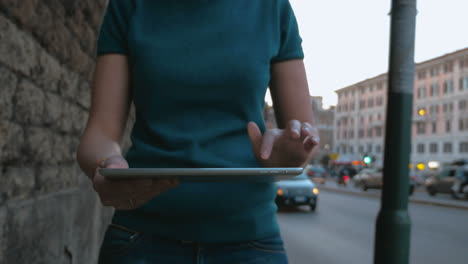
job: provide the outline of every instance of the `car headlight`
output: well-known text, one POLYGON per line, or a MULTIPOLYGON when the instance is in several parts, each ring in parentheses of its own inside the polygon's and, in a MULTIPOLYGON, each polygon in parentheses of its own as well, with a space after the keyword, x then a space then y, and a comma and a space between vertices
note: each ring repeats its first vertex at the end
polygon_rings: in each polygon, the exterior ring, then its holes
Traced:
POLYGON ((277 191, 277 195, 280 196, 284 195, 284 192, 280 187, 277 191))
POLYGON ((313 194, 318 195, 319 193, 319 189, 317 188, 313 188, 312 191, 313 194))

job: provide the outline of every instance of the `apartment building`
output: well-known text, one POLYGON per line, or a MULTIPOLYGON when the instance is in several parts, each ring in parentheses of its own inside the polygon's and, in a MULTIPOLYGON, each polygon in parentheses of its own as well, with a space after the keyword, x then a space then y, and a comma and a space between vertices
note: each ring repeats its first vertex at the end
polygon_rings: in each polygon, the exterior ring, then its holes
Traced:
MULTIPOLYGON (((416 64, 412 121, 411 163, 420 165, 420 169, 427 168, 428 164, 447 163, 457 159, 468 158, 468 47, 433 59, 416 64)), ((334 151, 339 154, 339 160, 344 161, 361 160, 364 155, 374 156, 376 166, 382 166, 383 162, 386 111, 387 99, 387 74, 382 74, 338 90, 338 101, 335 114, 334 151)))

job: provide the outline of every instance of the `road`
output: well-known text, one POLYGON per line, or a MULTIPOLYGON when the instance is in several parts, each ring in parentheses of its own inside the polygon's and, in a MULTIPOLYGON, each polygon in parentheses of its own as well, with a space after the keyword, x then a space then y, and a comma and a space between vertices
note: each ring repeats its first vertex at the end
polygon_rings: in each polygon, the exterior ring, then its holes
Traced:
MULTIPOLYGON (((379 207, 379 199, 322 191, 320 195, 317 212, 311 214, 306 207, 295 209, 280 209, 278 216, 282 234, 291 264, 360 264, 373 263, 373 254, 375 222, 379 207)), ((410 214, 412 221, 412 231, 410 264, 449 264, 468 263, 468 210, 448 208, 419 204, 410 204, 410 214)))

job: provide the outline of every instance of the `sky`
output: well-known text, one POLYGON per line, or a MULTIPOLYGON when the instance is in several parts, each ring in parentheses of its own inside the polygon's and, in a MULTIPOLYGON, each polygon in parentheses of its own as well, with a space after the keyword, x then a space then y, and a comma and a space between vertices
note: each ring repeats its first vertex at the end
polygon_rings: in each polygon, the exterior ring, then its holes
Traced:
MULTIPOLYGON (((309 85, 310 94, 323 97, 325 108, 336 104, 337 98, 335 91, 358 82, 378 75, 388 71, 390 16, 388 15, 391 5, 391 0, 327 0, 323 1, 311 0, 290 0, 298 21, 300 33, 303 39, 303 45, 306 69, 309 85)), ((468 0, 417 0, 418 13, 416 23, 415 62, 417 63, 468 47, 468 0)), ((271 97, 267 94, 266 101, 271 104, 271 97)))

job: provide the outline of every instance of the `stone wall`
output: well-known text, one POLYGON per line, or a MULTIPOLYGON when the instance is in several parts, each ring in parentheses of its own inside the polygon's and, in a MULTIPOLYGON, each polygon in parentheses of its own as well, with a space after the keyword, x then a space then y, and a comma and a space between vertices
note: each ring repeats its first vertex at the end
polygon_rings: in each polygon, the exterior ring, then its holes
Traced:
POLYGON ((98 248, 102 238, 102 234, 112 212, 108 209, 102 208, 86 177, 82 174, 75 160, 75 155, 81 133, 84 128, 90 103, 90 86, 95 60, 95 41, 107 0, 0 0, 0 263, 96 263, 98 248))

